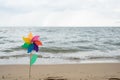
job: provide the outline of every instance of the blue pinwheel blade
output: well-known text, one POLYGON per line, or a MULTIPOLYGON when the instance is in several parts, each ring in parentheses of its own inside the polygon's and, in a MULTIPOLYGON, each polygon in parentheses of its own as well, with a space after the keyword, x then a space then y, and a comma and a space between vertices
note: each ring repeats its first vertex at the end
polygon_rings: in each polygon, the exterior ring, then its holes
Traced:
POLYGON ((28 53, 31 53, 34 48, 34 44, 30 44, 30 46, 28 48, 28 53))

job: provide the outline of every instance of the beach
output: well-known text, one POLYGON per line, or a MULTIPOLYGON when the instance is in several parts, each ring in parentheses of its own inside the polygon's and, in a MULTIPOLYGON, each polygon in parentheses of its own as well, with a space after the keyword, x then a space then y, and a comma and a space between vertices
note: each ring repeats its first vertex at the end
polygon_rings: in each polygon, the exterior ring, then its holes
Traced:
POLYGON ((31 27, 27 28, 18 27, 14 28, 8 27, 4 28, 3 26, 0 30, 0 80, 29 80, 29 60, 30 55, 27 53, 27 49, 23 49, 21 46, 25 43, 22 39, 23 36, 27 36, 28 33, 31 32, 35 35, 39 35, 41 40, 43 44, 43 46, 39 47, 39 51, 37 52, 33 51, 32 53, 38 55, 38 57, 35 63, 35 64, 32 65, 31 70, 31 78, 30 80, 120 80, 120 32, 120 28, 111 28, 113 27, 108 28, 102 27, 97 28, 97 27, 93 28, 89 27, 85 28, 73 27, 69 28, 65 27, 61 28, 59 27, 53 28, 49 27, 45 28, 44 27, 38 28, 31 27), (13 33, 14 30, 14 35, 13 33))
MULTIPOLYGON (((120 80, 120 63, 95 63, 93 64, 62 64, 40 65, 33 65, 32 67, 31 76, 31 80, 120 80)), ((29 70, 29 66, 27 65, 0 65, 0 80, 28 80, 29 70)))

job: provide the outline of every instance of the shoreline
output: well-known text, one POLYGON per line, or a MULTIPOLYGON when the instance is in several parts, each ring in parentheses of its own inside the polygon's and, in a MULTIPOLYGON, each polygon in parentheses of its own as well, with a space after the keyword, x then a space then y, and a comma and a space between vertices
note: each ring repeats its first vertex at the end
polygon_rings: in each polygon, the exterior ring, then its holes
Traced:
MULTIPOLYGON (((105 63, 99 62, 101 63, 62 63, 58 64, 60 63, 56 64, 51 64, 53 63, 47 64, 34 64, 33 66, 46 65, 77 65, 88 64, 86 65, 93 64, 120 64, 120 62, 103 62, 105 63)), ((26 66, 30 64, 0 64, 0 66, 9 65, 7 66, 12 65, 17 65, 15 66, 20 65, 26 66)))
MULTIPOLYGON (((32 79, 30 80, 109 80, 111 78, 119 78, 118 80, 120 79, 120 63, 95 63, 93 64, 60 64, 44 65, 33 65, 32 68, 32 73, 31 71, 32 79)), ((21 80, 19 79, 24 80, 28 80, 28 73, 29 65, 0 65, 0 80, 21 80)))
MULTIPOLYGON (((36 63, 32 66, 41 66, 41 65, 45 66, 49 65, 47 66, 52 65, 88 65, 92 64, 90 65, 94 64, 92 65, 97 64, 120 64, 120 62, 96 62, 98 63, 93 62, 91 63, 61 63, 55 64, 57 63, 52 63, 48 64, 50 63, 46 64, 48 63, 44 64, 36 64, 36 63)), ((29 66, 29 64, 0 64, 0 66, 19 66, 17 65, 24 66, 29 66)))

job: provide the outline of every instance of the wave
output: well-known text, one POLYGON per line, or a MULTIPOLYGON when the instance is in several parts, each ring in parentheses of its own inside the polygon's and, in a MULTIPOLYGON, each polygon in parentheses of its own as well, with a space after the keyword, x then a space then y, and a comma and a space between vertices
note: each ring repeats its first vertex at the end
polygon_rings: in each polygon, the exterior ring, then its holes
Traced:
MULTIPOLYGON (((111 46, 98 45, 92 46, 94 45, 90 45, 88 46, 80 46, 66 47, 59 47, 61 46, 57 47, 39 47, 40 52, 44 52, 47 53, 45 52, 50 53, 68 53, 81 52, 95 51, 97 51, 95 50, 103 52, 106 51, 111 51, 116 50, 119 48, 109 47, 111 46)), ((18 47, 11 48, 7 48, 0 50, 2 52, 11 52, 18 51, 22 51, 27 50, 20 47, 22 46, 16 46, 18 47)))
POLYGON ((41 46, 40 51, 44 52, 53 53, 69 53, 78 52, 80 50, 78 49, 73 49, 71 48, 72 49, 68 48, 55 47, 42 47, 41 46))
MULTIPOLYGON (((40 52, 54 53, 69 53, 78 52, 80 50, 78 49, 73 49, 71 48, 72 49, 68 48, 55 47, 40 47, 39 50, 40 48, 40 52)), ((11 48, 3 50, 0 51, 3 52, 8 52, 21 51, 26 50, 20 47, 14 47, 16 48, 11 48)))
MULTIPOLYGON (((0 59, 4 59, 15 58, 28 57, 29 57, 29 54, 22 54, 18 55, 12 55, 4 56, 0 56, 0 59)), ((38 55, 38 58, 42 58, 42 56, 40 55, 38 55)))
POLYGON ((87 40, 81 40, 77 41, 70 41, 70 43, 89 43, 91 41, 87 40))
POLYGON ((11 52, 24 50, 24 49, 20 47, 16 47, 14 48, 10 48, 2 50, 0 51, 3 52, 11 52))
POLYGON ((103 43, 106 44, 117 46, 120 46, 120 42, 119 42, 108 41, 106 42, 103 43))
POLYGON ((79 50, 82 51, 89 51, 98 50, 98 48, 91 46, 78 46, 79 50))
POLYGON ((88 61, 97 60, 95 61, 100 60, 115 60, 120 61, 120 56, 108 57, 103 56, 99 57, 91 57, 93 56, 89 57, 82 58, 76 57, 64 57, 60 58, 63 59, 77 62, 81 61, 90 60, 88 61))
MULTIPOLYGON (((96 51, 97 50, 101 51, 105 51, 105 48, 100 49, 102 48, 98 47, 92 46, 74 46, 72 47, 39 47, 40 52, 49 53, 72 53, 79 52, 83 52, 88 51, 86 52, 91 51, 96 51)), ((0 51, 3 52, 11 52, 18 51, 22 51, 27 50, 20 47, 22 46, 17 46, 19 47, 5 49, 0 51)), ((115 49, 111 49, 111 47, 109 50, 113 50, 115 49)), ((107 49, 108 50, 108 47, 107 49)))
POLYGON ((2 37, 1 35, 0 39, 3 39, 8 37, 2 37))

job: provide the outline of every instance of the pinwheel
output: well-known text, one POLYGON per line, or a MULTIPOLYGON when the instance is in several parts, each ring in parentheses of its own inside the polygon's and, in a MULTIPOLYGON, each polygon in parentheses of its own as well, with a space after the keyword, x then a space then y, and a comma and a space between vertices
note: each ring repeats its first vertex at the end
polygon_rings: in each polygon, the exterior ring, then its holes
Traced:
POLYGON ((39 36, 35 36, 33 37, 32 33, 29 33, 28 37, 23 37, 24 43, 25 41, 24 45, 22 45, 23 48, 27 48, 29 50, 26 52, 31 53, 33 49, 34 50, 35 50, 37 53, 39 49, 38 46, 42 46, 42 44, 40 40, 39 41, 39 36))
POLYGON ((39 40, 39 36, 33 36, 31 32, 28 34, 28 37, 23 37, 24 42, 26 42, 22 45, 22 49, 23 48, 27 49, 27 53, 30 53, 30 61, 29 74, 29 80, 30 80, 30 77, 31 67, 35 62, 38 56, 36 55, 38 54, 32 54, 32 51, 34 51, 38 52, 39 50, 39 48, 37 47, 42 46, 42 42, 39 40))

